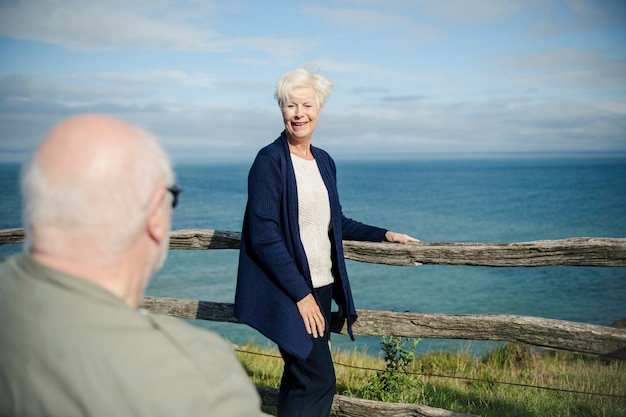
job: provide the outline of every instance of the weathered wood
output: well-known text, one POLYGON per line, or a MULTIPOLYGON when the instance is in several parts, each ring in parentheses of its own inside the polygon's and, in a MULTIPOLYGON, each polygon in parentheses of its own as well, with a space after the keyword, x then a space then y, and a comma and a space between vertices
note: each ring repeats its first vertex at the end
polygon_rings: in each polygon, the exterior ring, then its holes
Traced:
MULTIPOLYGON (((536 317, 513 315, 479 314, 432 314, 410 313, 364 310, 358 310, 359 319, 353 326, 353 333, 361 335, 372 335, 377 336, 390 335, 408 337, 504 341, 532 345, 538 347, 563 350, 626 360, 626 330, 612 327, 536 317)), ((331 324, 333 332, 347 334, 347 325, 334 317, 331 324)))
POLYGON ((13 244, 22 243, 24 240, 24 233, 22 228, 13 228, 9 229, 4 229, 0 230, 0 245, 5 244, 13 244))
MULTIPOLYGON (((425 264, 507 267, 568 266, 626 266, 626 238, 610 238, 580 237, 557 240, 546 240, 497 244, 461 242, 442 243, 438 242, 422 242, 403 245, 399 244, 349 241, 343 241, 345 258, 363 262, 403 266, 415 266, 425 264)), ((209 249, 239 249, 241 233, 237 232, 206 229, 184 229, 170 232, 170 249, 204 250, 209 249)), ((0 229, 0 244, 23 242, 23 229, 0 229)))
POLYGON ((478 417, 474 415, 459 413, 442 409, 416 404, 392 403, 381 402, 363 399, 349 397, 341 395, 335 395, 333 402, 332 409, 335 412, 348 417, 478 417))
MULTIPOLYGON (((208 229, 184 229, 182 230, 171 231, 170 236, 170 249, 200 250, 215 249, 239 249, 241 232, 224 231, 208 229)), ((22 243, 24 239, 24 232, 22 228, 13 228, 11 229, 4 229, 0 230, 0 245, 7 244, 22 243)))
MULTIPOLYGON (((333 400, 332 411, 348 417, 479 417, 474 415, 458 413, 442 409, 416 404, 394 403, 388 403, 362 399, 339 395, 335 395, 333 400)), ((257 387, 264 406, 276 406, 278 398, 278 389, 263 387, 257 387)))
MULTIPOLYGON (((448 243, 422 242, 405 245, 386 243, 343 241, 345 258, 363 262, 405 266, 414 266, 426 264, 511 267, 564 266, 626 266, 626 238, 605 238, 581 237, 556 240, 542 240, 538 241, 500 244, 453 242, 448 243)), ((172 232, 170 247, 174 249, 239 249, 240 233, 200 229, 187 229, 172 232)))
POLYGON ((221 303, 197 300, 162 297, 143 296, 140 308, 148 310, 153 313, 167 315, 188 319, 196 319, 212 321, 239 323, 233 314, 233 303, 221 303))
POLYGON ((611 323, 608 325, 609 327, 622 328, 626 329, 626 317, 611 323))
POLYGON ((422 242, 403 245, 399 244, 344 241, 344 250, 346 258, 358 261, 392 265, 410 266, 425 264, 482 266, 505 267, 573 266, 626 266, 626 238, 586 238, 582 237, 557 240, 544 240, 528 242, 495 244, 481 243, 438 243, 422 242))
POLYGON ((207 229, 184 229, 170 232, 170 249, 196 249, 200 250, 209 249, 240 249, 241 232, 213 230, 207 229))
MULTIPOLYGON (((626 330, 612 327, 535 317, 511 315, 449 314, 432 314, 410 313, 364 310, 358 310, 359 318, 352 328, 355 335, 384 336, 392 335, 405 337, 504 341, 531 345, 544 348, 563 350, 625 360, 626 356, 626 330)), ((144 297, 142 307, 155 313, 171 315, 183 318, 231 322, 238 322, 233 316, 233 305, 228 303, 220 303, 172 298, 144 297)), ((331 320, 331 330, 336 333, 347 333, 346 324, 334 314, 331 320)))

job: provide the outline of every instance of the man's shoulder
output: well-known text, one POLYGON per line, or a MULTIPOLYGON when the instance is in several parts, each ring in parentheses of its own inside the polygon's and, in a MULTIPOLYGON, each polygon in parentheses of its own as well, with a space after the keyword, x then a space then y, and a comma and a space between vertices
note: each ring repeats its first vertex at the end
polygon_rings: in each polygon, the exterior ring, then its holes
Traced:
POLYGON ((228 367, 233 365, 233 359, 236 357, 233 344, 215 332, 193 325, 177 318, 164 316, 153 316, 163 336, 171 341, 176 341, 171 344, 171 348, 180 349, 192 361, 197 361, 205 364, 209 363, 213 366, 222 367, 228 367), (210 354, 210 358, 206 357, 210 354))
POLYGON ((204 337, 208 340, 215 340, 219 343, 224 343, 223 339, 218 335, 216 333, 209 330, 203 329, 178 318, 159 314, 152 314, 145 311, 141 311, 141 314, 147 314, 157 325, 160 328, 164 331, 174 333, 183 337, 189 337, 193 338, 200 337, 204 337))
POLYGON ((17 266, 21 259, 25 257, 24 253, 16 253, 18 254, 13 254, 1 259, 0 262, 0 266, 1 276, 3 277, 16 274, 18 271, 17 266))

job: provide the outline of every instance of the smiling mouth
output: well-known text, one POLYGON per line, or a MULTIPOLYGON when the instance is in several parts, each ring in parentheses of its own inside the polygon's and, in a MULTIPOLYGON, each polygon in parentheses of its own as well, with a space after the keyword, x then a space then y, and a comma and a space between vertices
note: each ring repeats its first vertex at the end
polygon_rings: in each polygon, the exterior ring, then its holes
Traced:
POLYGON ((293 121, 292 126, 296 127, 300 127, 304 126, 309 122, 294 122, 293 121))

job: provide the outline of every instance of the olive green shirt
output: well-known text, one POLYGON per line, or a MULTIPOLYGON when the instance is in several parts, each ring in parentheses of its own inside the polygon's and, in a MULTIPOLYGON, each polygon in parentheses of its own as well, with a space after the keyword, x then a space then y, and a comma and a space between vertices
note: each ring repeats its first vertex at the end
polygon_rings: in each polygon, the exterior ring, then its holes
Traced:
POLYGON ((37 262, 29 254, 18 254, 0 264, 0 416, 51 417, 117 416, 150 417, 202 416, 239 417, 261 416, 259 397, 229 344, 216 335, 171 317, 153 316, 144 311, 130 308, 110 292, 85 280, 49 268, 37 262))

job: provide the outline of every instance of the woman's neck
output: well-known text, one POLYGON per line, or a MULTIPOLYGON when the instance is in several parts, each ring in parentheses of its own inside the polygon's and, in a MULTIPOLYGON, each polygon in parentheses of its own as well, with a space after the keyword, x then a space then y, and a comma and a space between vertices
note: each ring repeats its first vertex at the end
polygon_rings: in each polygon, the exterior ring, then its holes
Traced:
POLYGON ((311 160, 315 159, 311 151, 310 140, 306 140, 298 141, 288 137, 288 141, 290 153, 304 159, 311 160))

